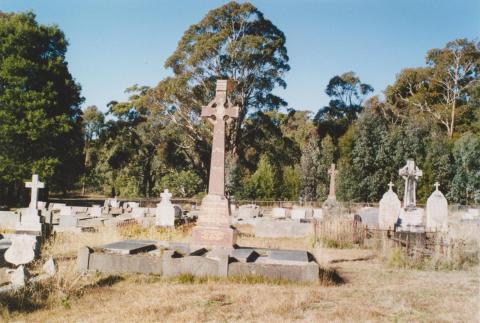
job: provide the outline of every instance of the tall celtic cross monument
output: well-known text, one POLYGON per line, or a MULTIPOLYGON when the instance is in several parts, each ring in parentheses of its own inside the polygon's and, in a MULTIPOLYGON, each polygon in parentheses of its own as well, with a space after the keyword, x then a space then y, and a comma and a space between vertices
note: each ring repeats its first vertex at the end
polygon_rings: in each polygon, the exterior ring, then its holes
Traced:
POLYGON ((236 243, 236 234, 230 223, 228 199, 225 196, 225 124, 232 119, 238 117, 239 108, 233 106, 227 98, 228 80, 217 80, 216 91, 216 96, 208 105, 203 107, 201 116, 208 119, 214 126, 212 148, 208 194, 202 201, 199 215, 197 225, 193 228, 191 244, 198 247, 213 246, 230 248, 236 243))

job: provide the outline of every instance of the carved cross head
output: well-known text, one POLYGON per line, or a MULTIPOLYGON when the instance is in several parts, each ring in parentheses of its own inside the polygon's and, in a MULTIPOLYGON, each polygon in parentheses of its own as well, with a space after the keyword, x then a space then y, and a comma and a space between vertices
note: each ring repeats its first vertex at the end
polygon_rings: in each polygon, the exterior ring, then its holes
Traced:
POLYGON ((206 118, 214 124, 215 124, 217 120, 221 120, 224 122, 229 121, 234 118, 238 118, 239 112, 239 108, 232 105, 227 96, 228 84, 228 80, 217 80, 216 89, 216 95, 214 99, 206 106, 202 107, 202 111, 201 116, 206 118))

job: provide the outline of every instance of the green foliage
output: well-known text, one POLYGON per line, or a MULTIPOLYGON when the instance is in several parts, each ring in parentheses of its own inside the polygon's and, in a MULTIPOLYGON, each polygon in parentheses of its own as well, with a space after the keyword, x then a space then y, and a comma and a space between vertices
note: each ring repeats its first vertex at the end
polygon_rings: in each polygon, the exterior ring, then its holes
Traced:
POLYGON ((480 134, 465 133, 459 140, 455 142, 453 153, 456 171, 452 182, 452 186, 450 191, 448 197, 459 203, 480 203, 480 134))
POLYGON ((300 170, 298 166, 285 166, 282 170, 282 178, 281 191, 279 192, 280 196, 278 196, 284 200, 294 201, 298 200, 299 196, 300 186, 300 170))
POLYGON ((317 196, 318 176, 319 172, 320 156, 320 148, 318 144, 318 137, 314 136, 311 136, 302 151, 300 166, 301 177, 300 182, 300 187, 301 195, 305 201, 310 201, 315 200, 317 196))
POLYGON ((245 197, 253 199, 264 200, 268 200, 273 199, 276 195, 275 179, 276 175, 274 169, 270 163, 268 158, 266 155, 262 155, 258 164, 257 169, 253 175, 245 180, 244 184, 245 188, 245 197))
POLYGON ((82 159, 82 141, 79 106, 82 101, 80 94, 80 87, 69 73, 65 55, 68 44, 62 31, 56 26, 39 25, 36 21, 34 13, 0 14, 0 85, 0 179, 0 200, 15 203, 23 191, 23 181, 31 176, 32 172, 36 172, 47 182, 49 189, 64 190, 72 187, 83 166, 82 159))
POLYGON ((163 176, 157 184, 155 190, 159 195, 164 189, 168 189, 175 197, 192 197, 200 192, 202 188, 202 181, 197 174, 190 170, 184 170, 178 171, 170 172, 163 176))

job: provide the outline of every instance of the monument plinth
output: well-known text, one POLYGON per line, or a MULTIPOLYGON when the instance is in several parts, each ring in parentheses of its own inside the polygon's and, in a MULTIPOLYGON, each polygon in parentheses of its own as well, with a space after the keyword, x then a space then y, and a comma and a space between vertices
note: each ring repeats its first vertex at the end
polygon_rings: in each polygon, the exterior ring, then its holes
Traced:
POLYGON ((201 116, 207 118, 214 125, 208 194, 202 201, 197 224, 192 230, 192 234, 191 245, 199 247, 217 247, 232 248, 236 241, 236 232, 231 226, 230 219, 229 204, 224 192, 225 170, 225 123, 233 119, 238 117, 238 107, 233 107, 227 97, 228 80, 218 80, 216 88, 216 96, 207 106, 203 107, 201 116))

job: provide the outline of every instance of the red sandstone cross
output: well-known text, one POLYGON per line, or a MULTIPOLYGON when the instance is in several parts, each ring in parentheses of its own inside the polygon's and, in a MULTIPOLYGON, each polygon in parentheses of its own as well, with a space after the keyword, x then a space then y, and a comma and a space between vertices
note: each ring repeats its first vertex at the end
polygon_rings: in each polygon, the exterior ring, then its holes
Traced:
POLYGON ((214 124, 211 162, 208 195, 219 195, 224 196, 225 189, 224 185, 225 169, 225 123, 231 118, 238 118, 239 107, 232 105, 227 97, 228 80, 217 80, 216 89, 216 97, 206 106, 202 107, 201 116, 212 119, 208 119, 214 124))

